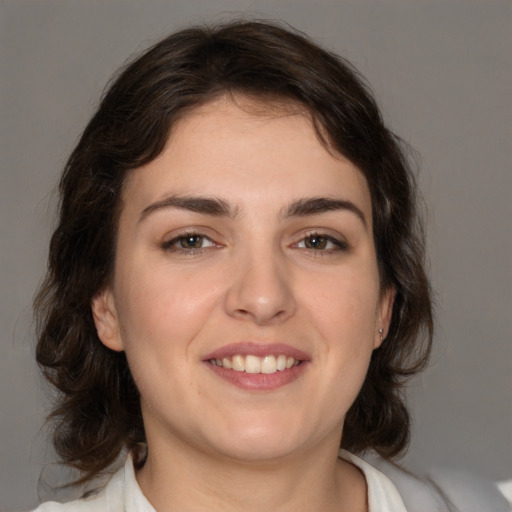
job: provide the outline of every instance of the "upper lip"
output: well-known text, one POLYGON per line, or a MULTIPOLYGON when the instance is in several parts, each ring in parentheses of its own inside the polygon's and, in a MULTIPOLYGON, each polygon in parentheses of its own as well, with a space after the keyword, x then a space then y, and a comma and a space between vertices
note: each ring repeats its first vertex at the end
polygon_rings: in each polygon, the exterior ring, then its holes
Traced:
POLYGON ((260 357, 264 357, 268 355, 284 355, 288 357, 292 357, 296 360, 308 360, 311 358, 304 352, 287 344, 279 343, 240 342, 226 345, 215 350, 204 357, 204 360, 229 358, 235 355, 252 355, 260 357))

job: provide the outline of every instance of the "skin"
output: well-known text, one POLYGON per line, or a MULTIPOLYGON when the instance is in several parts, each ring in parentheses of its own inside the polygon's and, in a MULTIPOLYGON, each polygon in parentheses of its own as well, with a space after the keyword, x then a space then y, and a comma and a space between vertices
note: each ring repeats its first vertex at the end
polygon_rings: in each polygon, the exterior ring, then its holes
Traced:
POLYGON ((372 352, 381 342, 380 327, 387 333, 392 307, 392 291, 381 292, 371 225, 371 200, 365 177, 350 161, 326 149, 318 140, 308 116, 291 106, 271 109, 247 99, 220 99, 194 110, 175 125, 164 151, 149 164, 132 172, 124 188, 114 275, 110 286, 95 297, 92 308, 100 340, 114 351, 124 350, 140 393, 148 446, 148 460, 136 476, 143 491, 156 510, 314 510, 367 511, 365 479, 356 468, 337 457, 344 417, 362 385, 372 352), (240 342, 262 344, 283 343, 308 355, 294 379, 271 390, 245 389, 218 376, 204 356, 227 345, 240 342), (171 204, 176 196, 222 199, 229 214, 198 212, 171 204), (289 205, 314 197, 344 201, 351 208, 293 214, 289 205), (192 235, 196 248, 189 248, 186 237, 192 235))

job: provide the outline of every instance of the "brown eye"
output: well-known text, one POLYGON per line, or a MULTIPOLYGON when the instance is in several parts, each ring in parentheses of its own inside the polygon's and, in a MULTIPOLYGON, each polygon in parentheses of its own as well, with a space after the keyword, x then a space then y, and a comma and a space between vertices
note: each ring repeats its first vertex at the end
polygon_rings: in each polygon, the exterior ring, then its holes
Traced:
POLYGON ((191 233, 189 234, 184 234, 176 237, 162 244, 162 248, 166 251, 188 253, 192 253, 215 246, 215 244, 211 239, 204 235, 197 233, 191 233))
POLYGON ((295 245, 299 248, 306 249, 312 251, 331 253, 339 251, 343 251, 348 249, 347 243, 343 240, 340 240, 332 236, 323 234, 311 234, 306 236, 295 245))
POLYGON ((201 235, 185 235, 187 236, 180 237, 177 241, 180 247, 184 249, 197 249, 203 246, 204 237, 201 235))
POLYGON ((310 249, 314 249, 321 250, 326 248, 329 240, 326 237, 318 235, 313 235, 309 236, 304 239, 304 244, 306 248, 310 249))

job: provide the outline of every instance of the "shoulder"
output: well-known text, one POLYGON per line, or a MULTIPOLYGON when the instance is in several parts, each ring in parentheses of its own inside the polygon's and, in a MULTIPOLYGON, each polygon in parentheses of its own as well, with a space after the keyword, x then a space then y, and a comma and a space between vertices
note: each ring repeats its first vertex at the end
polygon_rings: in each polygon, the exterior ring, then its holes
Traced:
POLYGON ((120 468, 110 479, 105 487, 97 494, 84 498, 66 503, 46 502, 39 506, 34 512, 150 512, 156 512, 144 496, 136 480, 132 458, 129 454, 123 467, 120 468))
POLYGON ((510 505, 493 482, 466 471, 461 470, 435 469, 426 476, 421 478, 396 465, 380 459, 372 458, 370 463, 390 479, 399 491, 408 512, 480 512, 484 511, 503 512, 511 512, 510 505))
POLYGON ((122 502, 122 495, 116 495, 112 493, 111 482, 104 488, 100 493, 87 497, 64 503, 60 503, 52 501, 46 502, 42 504, 32 512, 120 512, 124 512, 124 508, 122 502))
POLYGON ((455 470, 443 468, 433 471, 431 477, 433 482, 439 486, 451 502, 460 510, 464 512, 480 512, 486 510, 497 512, 509 512, 512 510, 510 504, 494 482, 470 472, 461 470, 455 470))
POLYGON ((117 471, 108 481, 108 483, 99 492, 83 498, 63 503, 51 501, 43 503, 36 509, 32 512, 125 512, 125 508, 124 504, 125 498, 125 482, 126 478, 125 471, 126 466, 117 471))
MULTIPOLYGON (((33 512, 84 512, 88 511, 93 512, 117 512, 117 510, 107 506, 107 502, 104 495, 100 494, 89 498, 80 499, 65 503, 61 503, 50 501, 42 504, 33 512)), ((121 512, 122 508, 118 510, 121 512)))

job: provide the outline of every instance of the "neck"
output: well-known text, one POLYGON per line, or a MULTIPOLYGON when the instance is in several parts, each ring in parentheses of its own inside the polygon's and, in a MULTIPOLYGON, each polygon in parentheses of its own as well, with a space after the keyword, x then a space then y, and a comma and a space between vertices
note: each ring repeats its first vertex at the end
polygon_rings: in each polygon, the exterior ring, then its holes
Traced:
POLYGON ((190 447, 177 444, 153 447, 149 442, 148 459, 136 476, 142 491, 157 512, 191 512, 208 510, 212 512, 266 512, 270 510, 278 512, 295 512, 303 510, 310 512, 367 512, 366 495, 366 483, 360 471, 347 462, 338 458, 336 445, 325 447, 318 447, 310 452, 268 461, 244 462, 217 456, 197 450, 191 453, 190 447))

